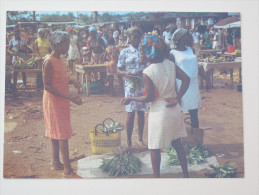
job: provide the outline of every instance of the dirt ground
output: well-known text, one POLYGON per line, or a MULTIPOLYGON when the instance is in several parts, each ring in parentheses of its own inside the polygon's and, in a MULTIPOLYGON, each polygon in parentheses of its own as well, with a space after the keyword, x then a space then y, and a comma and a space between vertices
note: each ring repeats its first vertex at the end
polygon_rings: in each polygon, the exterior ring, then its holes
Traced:
MULTIPOLYGON (((39 91, 31 89, 20 89, 15 97, 11 94, 6 94, 5 99, 5 125, 4 148, 4 178, 62 178, 62 171, 51 171, 50 167, 52 155, 50 139, 44 136, 45 131, 42 106, 42 97, 43 91, 39 91)), ((242 92, 237 91, 237 74, 235 71, 235 86, 229 87, 229 77, 225 74, 221 74, 217 71, 214 75, 214 89, 209 90, 201 89, 202 106, 199 110, 200 127, 205 128, 204 143, 213 153, 221 166, 228 161, 235 163, 238 173, 236 177, 241 178, 245 176, 244 168, 243 129, 242 92)), ((71 103, 71 121, 74 134, 69 141, 70 155, 73 169, 76 171, 77 167, 77 160, 83 157, 83 155, 87 157, 92 155, 89 130, 94 128, 96 124, 101 123, 104 119, 109 117, 125 125, 126 117, 124 106, 120 104, 120 100, 124 95, 115 81, 115 96, 113 97, 105 93, 104 94, 87 96, 81 93, 84 103, 81 107, 71 103)), ((136 152, 140 151, 136 143, 137 139, 137 131, 136 127, 137 121, 135 121, 135 125, 132 140, 136 152)), ((190 173, 190 178, 205 178, 203 174, 209 170, 201 170, 203 171, 190 173)), ((35 75, 28 73, 29 87, 35 86, 35 75)), ((126 144, 126 130, 123 130, 121 136, 121 144, 124 148, 126 144)), ((169 178, 173 178, 182 177, 182 174, 172 174, 164 174, 160 177, 169 178)), ((147 126, 145 124, 144 135, 144 142, 147 143, 147 126)), ((77 90, 70 86, 71 94, 77 94, 77 90)), ((137 177, 146 178, 151 178, 153 175, 145 175, 137 177)), ((128 176, 131 178, 136 178, 136 176, 128 176)), ((189 117, 185 112, 185 117, 189 117)), ((146 115, 146 123, 147 125, 147 114, 146 115)))

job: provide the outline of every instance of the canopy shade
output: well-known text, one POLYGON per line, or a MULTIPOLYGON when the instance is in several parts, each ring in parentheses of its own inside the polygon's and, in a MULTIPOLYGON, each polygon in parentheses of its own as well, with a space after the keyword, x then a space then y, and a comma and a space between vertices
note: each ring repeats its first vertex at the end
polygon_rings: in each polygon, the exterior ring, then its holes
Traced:
POLYGON ((222 27, 228 28, 227 25, 237 22, 241 21, 240 20, 240 18, 238 17, 230 17, 226 18, 218 22, 213 26, 216 28, 224 28, 222 27))
POLYGON ((216 28, 220 28, 224 29, 229 28, 238 28, 239 27, 240 29, 241 25, 241 22, 239 21, 235 22, 232 23, 228 24, 227 24, 223 26, 215 26, 217 25, 213 26, 216 28))

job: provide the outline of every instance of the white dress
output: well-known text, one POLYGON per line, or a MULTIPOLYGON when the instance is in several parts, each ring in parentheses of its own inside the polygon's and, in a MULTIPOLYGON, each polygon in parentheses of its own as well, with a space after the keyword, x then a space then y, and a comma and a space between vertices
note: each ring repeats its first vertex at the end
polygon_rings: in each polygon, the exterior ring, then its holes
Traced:
POLYGON ((212 48, 215 49, 216 49, 216 48, 218 41, 218 35, 217 31, 214 35, 213 40, 213 44, 212 48))
MULTIPOLYGON (((186 51, 171 50, 171 52, 174 56, 175 60, 175 64, 183 70, 190 78, 190 84, 186 92, 182 98, 181 103, 181 110, 184 111, 195 109, 198 109, 201 105, 201 101, 199 88, 198 79, 198 63, 196 55, 195 55, 190 47, 187 47, 186 51)), ((177 91, 179 91, 181 83, 181 81, 177 79, 177 91)))
POLYGON ((79 59, 80 57, 80 55, 77 43, 78 37, 76 35, 72 35, 70 38, 70 44, 68 54, 68 60, 72 60, 79 59))
POLYGON ((188 136, 187 135, 182 115, 179 104, 173 107, 165 107, 168 103, 164 100, 167 98, 176 98, 177 94, 175 88, 176 77, 175 64, 171 61, 165 59, 162 63, 152 64, 143 71, 152 81, 156 89, 159 94, 159 97, 156 97, 155 100, 150 103, 150 109, 148 121, 148 149, 160 149, 170 145, 172 141, 182 137, 188 136))

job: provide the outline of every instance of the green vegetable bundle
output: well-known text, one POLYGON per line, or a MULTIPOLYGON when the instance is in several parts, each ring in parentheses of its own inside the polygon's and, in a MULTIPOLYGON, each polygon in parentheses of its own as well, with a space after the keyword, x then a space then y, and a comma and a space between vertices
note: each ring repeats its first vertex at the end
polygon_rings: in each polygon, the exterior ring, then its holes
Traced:
POLYGON ((29 69, 33 69, 38 68, 38 64, 39 58, 37 57, 33 57, 29 59, 26 61, 26 63, 25 68, 29 69))
POLYGON ((140 159, 134 156, 129 150, 124 150, 126 151, 121 150, 119 154, 117 154, 111 159, 101 159, 103 160, 102 164, 99 168, 103 170, 101 171, 107 172, 109 176, 117 177, 123 175, 129 175, 140 172, 141 170, 141 163, 140 159))
POLYGON ((236 168, 234 163, 230 163, 229 161, 225 163, 224 166, 218 166, 210 165, 210 167, 215 171, 211 173, 205 173, 204 175, 210 178, 230 178, 235 176, 237 172, 236 173, 237 168, 236 168))
POLYGON ((119 123, 114 121, 111 122, 111 123, 107 125, 108 124, 105 124, 106 128, 104 127, 103 127, 99 129, 98 128, 98 133, 106 133, 107 129, 109 134, 111 133, 115 133, 120 131, 124 129, 125 127, 119 123))
POLYGON ((25 67, 26 63, 24 59, 19 57, 14 61, 14 68, 19 69, 23 69, 25 67))
MULTIPOLYGON (((192 148, 190 148, 186 145, 185 144, 185 149, 187 161, 188 166, 204 163, 206 158, 210 157, 212 153, 209 149, 200 145, 197 145, 192 148)), ((180 160, 179 162, 178 156, 176 152, 173 147, 167 147, 166 149, 165 147, 165 151, 168 155, 168 158, 166 162, 167 165, 172 166, 176 165, 180 165, 180 160)))
POLYGON ((94 65, 94 62, 85 62, 81 65, 94 65))

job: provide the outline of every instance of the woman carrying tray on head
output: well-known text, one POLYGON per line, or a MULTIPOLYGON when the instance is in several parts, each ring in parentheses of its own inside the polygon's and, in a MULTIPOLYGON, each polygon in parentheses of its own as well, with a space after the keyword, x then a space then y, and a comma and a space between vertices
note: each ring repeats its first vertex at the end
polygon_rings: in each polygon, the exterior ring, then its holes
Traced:
POLYGON ((43 104, 44 118, 46 129, 45 135, 51 139, 53 154, 52 170, 64 170, 63 177, 68 178, 79 178, 79 176, 74 173, 70 165, 69 156, 68 139, 70 139, 72 135, 72 130, 70 120, 70 101, 78 105, 82 105, 82 101, 80 97, 74 97, 70 96, 69 91, 69 83, 73 83, 74 87, 78 87, 81 85, 73 81, 69 81, 65 65, 60 57, 61 54, 67 54, 69 47, 70 40, 69 35, 65 32, 59 31, 55 31, 49 35, 49 39, 51 44, 52 52, 46 59, 43 64, 43 79, 44 85, 43 104), (60 163, 59 154, 59 148, 63 158, 64 165, 60 163))
POLYGON ((148 123, 148 147, 151 152, 151 159, 154 177, 160 177, 160 170, 161 156, 160 149, 167 147, 171 144, 175 149, 178 155, 181 165, 183 171, 184 177, 189 177, 187 167, 187 163, 184 149, 181 142, 181 138, 187 136, 184 123, 181 112, 179 103, 181 102, 181 99, 188 87, 189 83, 189 77, 178 67, 174 63, 168 59, 170 49, 157 35, 149 35, 143 41, 142 58, 150 62, 150 66, 143 70, 143 75, 145 86, 146 96, 136 97, 128 97, 121 100, 122 103, 126 105, 133 101, 136 101, 144 103, 151 102, 148 123), (175 88, 176 78, 182 80, 182 84, 178 95, 175 88), (159 95, 155 97, 155 91, 157 91, 159 95))
MULTIPOLYGON (((140 48, 141 38, 142 34, 140 29, 137 27, 133 27, 129 29, 128 28, 127 32, 131 45, 127 48, 123 49, 120 54, 117 66, 117 70, 120 75, 125 76, 125 97, 136 97, 144 95, 144 85, 143 80, 139 76, 139 80, 137 80, 139 75, 142 77, 142 72, 146 66, 142 61, 140 57, 140 48), (137 81, 139 82, 134 82, 134 80, 137 81)), ((131 140, 134 124, 135 113, 137 110, 138 118, 138 134, 139 136, 137 142, 140 148, 145 147, 143 140, 143 132, 144 128, 145 118, 144 114, 148 109, 148 104, 140 102, 133 101, 126 105, 127 119, 126 123, 127 137, 127 143, 129 148, 132 147, 132 140, 131 140)))

